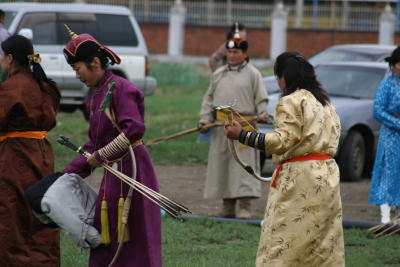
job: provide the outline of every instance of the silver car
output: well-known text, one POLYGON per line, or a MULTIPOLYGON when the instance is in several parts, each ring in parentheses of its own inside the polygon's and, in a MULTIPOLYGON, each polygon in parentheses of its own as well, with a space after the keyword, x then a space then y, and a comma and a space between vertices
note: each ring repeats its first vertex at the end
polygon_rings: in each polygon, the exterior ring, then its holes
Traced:
MULTIPOLYGON (((341 179, 347 181, 354 181, 359 180, 362 176, 363 172, 371 170, 373 163, 375 151, 380 125, 373 117, 373 105, 376 89, 379 83, 389 72, 388 64, 377 62, 333 62, 335 63, 320 64, 315 68, 316 74, 323 87, 328 93, 332 103, 336 108, 341 121, 342 130, 340 140, 338 152, 335 157, 339 165, 341 172, 341 179)), ((280 97, 280 91, 276 82, 269 79, 266 85, 269 89, 269 103, 267 109, 268 113, 273 114, 276 105, 280 97)), ((273 131, 273 126, 266 124, 260 124, 260 132, 268 132, 273 131)))
POLYGON ((392 45, 366 44, 344 44, 340 45, 335 45, 327 48, 309 58, 309 62, 315 66, 319 64, 327 62, 340 61, 346 61, 350 62, 359 61, 383 62, 385 57, 389 56, 396 46, 392 45))
MULTIPOLYGON (((317 65, 329 62, 345 62, 383 62, 385 57, 391 56, 392 51, 397 47, 393 45, 365 44, 343 44, 331 46, 310 57, 308 60, 312 65, 317 66, 317 65)), ((264 83, 271 86, 267 87, 268 93, 273 93, 275 80, 275 76, 264 77, 264 83)))

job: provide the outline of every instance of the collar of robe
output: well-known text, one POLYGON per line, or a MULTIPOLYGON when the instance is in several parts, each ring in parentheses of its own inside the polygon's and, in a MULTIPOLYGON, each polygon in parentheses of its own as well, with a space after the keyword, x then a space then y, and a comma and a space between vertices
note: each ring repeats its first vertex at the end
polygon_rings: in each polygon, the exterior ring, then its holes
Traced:
POLYGON ((228 64, 228 70, 231 71, 235 71, 240 72, 248 63, 249 62, 245 61, 244 62, 238 65, 234 66, 228 64))

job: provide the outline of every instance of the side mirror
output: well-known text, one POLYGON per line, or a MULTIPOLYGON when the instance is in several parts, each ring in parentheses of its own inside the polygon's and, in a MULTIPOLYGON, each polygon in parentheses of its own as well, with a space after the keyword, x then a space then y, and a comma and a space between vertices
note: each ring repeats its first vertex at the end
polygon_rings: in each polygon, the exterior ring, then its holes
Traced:
POLYGON ((31 40, 32 42, 33 38, 33 33, 32 29, 28 28, 23 28, 19 30, 18 34, 27 38, 31 40))

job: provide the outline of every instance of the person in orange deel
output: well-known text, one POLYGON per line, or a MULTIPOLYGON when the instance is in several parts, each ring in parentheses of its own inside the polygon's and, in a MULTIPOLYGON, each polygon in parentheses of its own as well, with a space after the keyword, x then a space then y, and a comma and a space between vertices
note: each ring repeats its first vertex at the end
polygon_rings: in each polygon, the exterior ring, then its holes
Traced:
POLYGON ((60 266, 59 232, 41 223, 33 214, 30 206, 24 195, 26 189, 44 177, 54 172, 54 156, 52 148, 45 135, 56 125, 56 117, 60 99, 60 93, 58 88, 52 80, 48 79, 40 64, 40 55, 34 53, 31 41, 21 35, 13 35, 1 43, 0 61, 1 67, 9 78, 0 85, 0 266, 27 266, 50 267, 60 266))

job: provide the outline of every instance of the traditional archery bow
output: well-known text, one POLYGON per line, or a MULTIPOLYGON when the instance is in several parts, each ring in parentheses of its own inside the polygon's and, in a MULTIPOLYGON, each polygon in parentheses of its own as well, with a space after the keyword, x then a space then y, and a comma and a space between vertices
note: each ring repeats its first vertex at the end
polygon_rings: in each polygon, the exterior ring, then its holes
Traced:
MULTIPOLYGON (((241 166, 251 175, 255 178, 259 180, 264 182, 268 182, 272 180, 272 177, 263 177, 259 174, 257 174, 253 167, 241 160, 238 154, 233 140, 229 139, 228 139, 230 150, 234 158, 238 163, 241 166)), ((241 117, 239 113, 234 110, 231 106, 214 106, 214 109, 220 111, 227 113, 229 123, 232 124, 233 120, 233 115, 234 113, 241 117)), ((248 124, 254 131, 258 132, 249 122, 248 124)))

